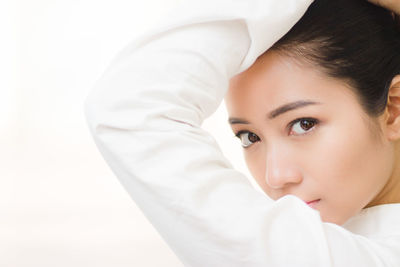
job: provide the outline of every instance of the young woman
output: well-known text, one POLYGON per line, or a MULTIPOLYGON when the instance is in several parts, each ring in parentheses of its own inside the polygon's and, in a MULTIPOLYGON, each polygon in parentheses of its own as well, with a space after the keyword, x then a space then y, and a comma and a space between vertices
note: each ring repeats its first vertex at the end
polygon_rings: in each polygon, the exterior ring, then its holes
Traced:
MULTIPOLYGON (((356 16, 353 24, 332 24, 342 13, 355 12, 355 7, 365 11, 371 18, 379 13, 391 33, 398 39, 385 11, 366 2, 355 0, 331 1, 316 0, 306 12, 312 0, 230 0, 212 1, 202 0, 185 2, 154 30, 136 40, 120 53, 96 85, 85 104, 87 120, 99 150, 135 202, 186 266, 400 266, 400 207, 398 196, 397 141, 399 137, 400 106, 399 79, 392 65, 400 64, 395 57, 381 47, 384 58, 360 58, 356 56, 375 46, 376 39, 367 39, 363 48, 333 45, 337 34, 343 32, 343 39, 369 34, 352 27, 362 18, 356 16), (215 111, 226 94, 231 126, 246 148, 245 156, 251 172, 266 194, 255 190, 245 177, 230 165, 211 136, 201 128, 201 122, 215 111), (320 17, 316 11, 329 2, 335 2, 329 12, 320 17), (369 62, 380 63, 383 71, 370 72, 369 62), (388 90, 388 101, 378 98, 387 96, 381 90, 388 90), (378 88, 368 84, 376 78, 378 88), (364 63, 364 68, 351 66, 364 63), (312 18, 312 24, 303 22, 312 18)), ((375 36, 376 28, 369 28, 371 37, 387 39, 383 27, 375 36)), ((399 40, 390 40, 398 50, 399 40)))
POLYGON ((296 195, 320 212, 323 221, 342 224, 359 212, 362 208, 391 203, 400 203, 400 120, 398 116, 400 112, 400 29, 396 28, 392 15, 387 11, 361 1, 332 0, 317 0, 309 9, 299 22, 252 65, 249 69, 233 78, 226 100, 232 128, 244 146, 246 162, 253 176, 264 191, 274 199, 290 194, 296 195))

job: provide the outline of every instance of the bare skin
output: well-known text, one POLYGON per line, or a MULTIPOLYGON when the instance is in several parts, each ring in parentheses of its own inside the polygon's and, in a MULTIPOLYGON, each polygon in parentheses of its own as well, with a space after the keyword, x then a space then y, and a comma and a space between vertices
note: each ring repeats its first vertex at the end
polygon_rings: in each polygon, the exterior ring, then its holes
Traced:
MULTIPOLYGON (((400 179, 395 179, 390 181, 380 193, 376 196, 374 200, 369 203, 366 207, 370 207, 381 204, 390 203, 395 203, 399 202, 398 200, 400 193, 400 185, 397 184, 400 183, 400 179)), ((394 12, 397 16, 397 20, 400 27, 400 22, 399 18, 400 12, 400 0, 367 0, 374 4, 378 5, 394 12)))
MULTIPOLYGON (((395 164, 392 175, 384 187, 380 192, 365 208, 366 208, 382 204, 396 203, 400 203, 400 160, 397 160, 395 164)), ((391 88, 389 92, 388 101, 387 107, 385 113, 388 119, 387 120, 383 127, 394 125, 395 121, 399 115, 399 111, 397 107, 400 103, 400 79, 398 74, 392 82, 391 88)), ((392 136, 390 134, 387 136, 388 140, 393 140, 395 147, 394 152, 395 158, 400 159, 400 151, 398 138, 396 134, 392 136)))
POLYGON ((318 210, 323 221, 335 223, 340 225, 364 208, 382 204, 400 203, 400 74, 393 79, 390 87, 387 106, 384 113, 375 119, 369 117, 362 108, 353 92, 344 82, 326 77, 311 67, 299 66, 290 59, 269 51, 247 70, 231 78, 225 101, 229 115, 233 132, 239 136, 244 149, 244 156, 249 170, 263 191, 274 200, 289 194, 297 196, 306 202, 319 200, 311 206, 318 210), (285 112, 275 117, 266 115, 278 107, 298 100, 315 102, 285 112), (318 119, 318 123, 313 122, 304 118, 318 119), (297 120, 303 118, 302 124, 297 120))

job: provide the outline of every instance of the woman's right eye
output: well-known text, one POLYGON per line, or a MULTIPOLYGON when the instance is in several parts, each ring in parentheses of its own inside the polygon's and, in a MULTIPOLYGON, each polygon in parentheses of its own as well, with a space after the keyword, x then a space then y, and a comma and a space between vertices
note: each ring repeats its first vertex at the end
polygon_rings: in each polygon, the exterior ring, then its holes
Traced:
POLYGON ((240 131, 234 135, 240 139, 243 147, 246 148, 250 146, 254 143, 258 141, 260 141, 259 137, 255 134, 251 132, 247 131, 240 131))

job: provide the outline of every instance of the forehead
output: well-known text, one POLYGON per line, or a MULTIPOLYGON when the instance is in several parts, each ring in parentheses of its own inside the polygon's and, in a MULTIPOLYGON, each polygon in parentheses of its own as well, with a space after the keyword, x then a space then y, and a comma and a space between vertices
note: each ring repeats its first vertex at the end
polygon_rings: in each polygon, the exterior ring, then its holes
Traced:
POLYGON ((231 78, 229 85, 229 89, 225 98, 225 102, 230 115, 242 114, 252 110, 256 111, 261 108, 264 110, 271 110, 283 104, 300 100, 310 100, 320 102, 326 104, 326 107, 330 107, 335 109, 357 105, 359 106, 355 95, 348 85, 343 81, 331 78, 324 74, 315 67, 306 64, 302 64, 295 60, 286 56, 281 55, 275 52, 269 51, 256 60, 256 62, 247 70, 231 78))

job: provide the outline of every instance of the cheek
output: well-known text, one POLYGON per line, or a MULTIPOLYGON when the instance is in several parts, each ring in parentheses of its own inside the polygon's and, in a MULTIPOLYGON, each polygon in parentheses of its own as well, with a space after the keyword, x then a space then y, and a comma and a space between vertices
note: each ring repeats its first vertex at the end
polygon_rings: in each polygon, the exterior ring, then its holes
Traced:
POLYGON ((321 140, 319 157, 316 160, 319 172, 321 172, 320 176, 320 182, 332 186, 336 189, 347 188, 354 183, 356 184, 360 176, 363 164, 364 152, 365 147, 363 147, 364 142, 362 142, 361 137, 355 138, 351 135, 345 135, 341 132, 335 131, 332 136, 330 135, 325 136, 325 138, 321 140))
POLYGON ((320 157, 316 160, 320 164, 316 165, 319 173, 313 173, 318 176, 318 186, 332 209, 340 211, 347 216, 351 216, 365 206, 384 184, 385 180, 384 176, 388 176, 387 171, 383 171, 387 168, 386 156, 387 154, 382 144, 372 137, 370 130, 363 124, 355 124, 354 119, 352 124, 345 127, 340 127, 336 126, 326 130, 327 132, 319 144, 321 153, 320 157))
POLYGON ((244 151, 244 158, 247 166, 251 174, 260 187, 265 191, 267 190, 266 186, 265 177, 265 166, 264 153, 261 153, 260 149, 262 148, 258 147, 250 151, 244 151))

